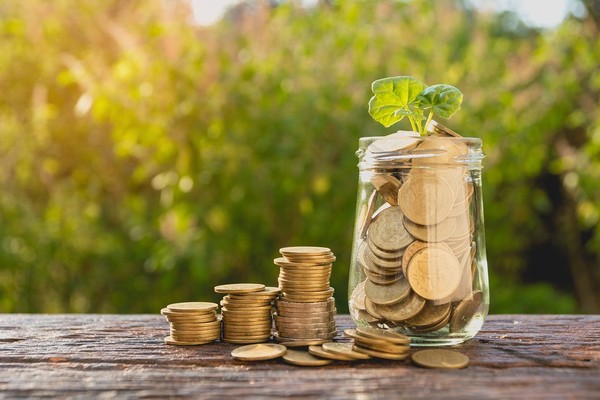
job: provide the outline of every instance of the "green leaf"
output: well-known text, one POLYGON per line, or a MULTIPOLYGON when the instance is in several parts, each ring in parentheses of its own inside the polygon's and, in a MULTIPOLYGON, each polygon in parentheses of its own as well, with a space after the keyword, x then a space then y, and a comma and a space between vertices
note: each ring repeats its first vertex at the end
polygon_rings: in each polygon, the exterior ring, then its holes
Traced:
POLYGON ((449 118, 460 109, 463 97, 463 95, 461 91, 453 86, 445 84, 437 84, 426 88, 417 96, 416 101, 417 106, 423 109, 432 109, 434 113, 444 118, 449 118))
POLYGON ((404 115, 396 112, 402 109, 408 110, 409 105, 413 103, 417 97, 426 87, 424 83, 410 76, 399 76, 381 79, 374 81, 372 85, 372 90, 374 95, 369 102, 369 114, 377 121, 386 127, 388 127, 402 119, 404 115))

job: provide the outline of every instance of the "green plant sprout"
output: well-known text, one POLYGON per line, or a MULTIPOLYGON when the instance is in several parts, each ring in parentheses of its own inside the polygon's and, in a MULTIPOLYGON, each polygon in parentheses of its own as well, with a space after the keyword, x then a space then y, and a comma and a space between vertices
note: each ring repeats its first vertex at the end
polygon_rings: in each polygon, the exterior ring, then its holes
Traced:
POLYGON ((384 126, 388 127, 402 120, 405 116, 409 119, 412 129, 423 137, 426 133, 428 125, 436 114, 444 118, 449 118, 460 109, 463 95, 456 87, 445 84, 438 84, 429 86, 411 76, 399 76, 380 79, 373 82, 372 89, 374 95, 369 102, 369 113, 373 118, 384 126))

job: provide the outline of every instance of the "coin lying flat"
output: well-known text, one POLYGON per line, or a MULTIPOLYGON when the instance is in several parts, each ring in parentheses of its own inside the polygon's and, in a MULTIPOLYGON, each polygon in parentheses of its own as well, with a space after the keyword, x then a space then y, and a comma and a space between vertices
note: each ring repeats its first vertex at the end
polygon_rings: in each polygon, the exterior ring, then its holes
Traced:
POLYGON ((287 348, 283 345, 270 343, 266 343, 262 344, 256 344, 239 347, 231 351, 232 357, 239 360, 250 361, 269 360, 283 356, 287 352, 287 348))
POLYGON ((389 330, 384 330, 376 328, 368 327, 360 327, 360 326, 356 328, 356 331, 359 335, 373 338, 374 339, 379 339, 387 341, 391 343, 402 344, 410 344, 410 339, 408 336, 389 330))
POLYGON ((316 357, 309 353, 304 351, 292 350, 288 350, 286 354, 283 357, 284 361, 291 364, 301 366, 321 366, 330 364, 333 361, 329 359, 324 359, 316 357))
POLYGON ((378 358, 393 360, 403 360, 407 358, 409 352, 403 353, 391 353, 373 350, 371 349, 365 348, 361 346, 354 345, 353 348, 355 351, 366 354, 373 357, 378 358))
POLYGON ((441 349, 429 349, 418 351, 412 354, 412 359, 414 363, 420 366, 428 368, 460 369, 466 367, 469 362, 469 357, 456 351, 441 349))
POLYGON ((205 312, 207 313, 215 310, 219 307, 217 304, 209 302, 183 302, 179 303, 169 304, 166 308, 172 312, 191 313, 201 313, 205 312))
POLYGON ((174 339, 170 336, 168 336, 164 338, 164 342, 165 344, 174 345, 191 346, 208 344, 214 341, 214 339, 208 340, 183 341, 179 341, 174 339))
POLYGON ((257 292, 264 291, 265 287, 265 284, 247 283, 237 283, 233 284, 216 285, 214 289, 216 293, 222 293, 235 294, 257 292))
POLYGON ((327 342, 322 345, 323 350, 329 353, 332 353, 340 356, 347 357, 351 359, 370 359, 371 357, 363 353, 357 352, 352 349, 353 345, 351 343, 327 342))
MULTIPOLYGON (((354 358, 334 353, 325 351, 322 345, 312 345, 308 347, 309 353, 313 355, 321 358, 342 361, 351 361, 355 360, 354 358)), ((331 342, 326 342, 329 343, 331 342)))

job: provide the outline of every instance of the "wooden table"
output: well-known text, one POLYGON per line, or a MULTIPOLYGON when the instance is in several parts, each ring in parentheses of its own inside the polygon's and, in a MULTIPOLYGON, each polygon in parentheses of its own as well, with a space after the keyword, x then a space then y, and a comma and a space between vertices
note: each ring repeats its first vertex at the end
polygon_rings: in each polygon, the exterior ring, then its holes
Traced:
MULTIPOLYGON (((236 346, 222 343, 193 347, 163 345, 163 337, 168 333, 168 325, 161 315, 16 315, 0 314, 0 398, 62 397, 187 398, 276 398, 283 397, 306 398, 428 398, 458 399, 513 398, 519 399, 542 398, 600 399, 600 316, 566 315, 491 315, 476 338, 456 348, 470 357, 470 366, 462 370, 431 370, 414 366, 408 361, 367 361, 348 363, 338 362, 319 368, 299 367, 285 364, 281 359, 254 363, 235 361, 229 354, 236 346)), ((345 315, 336 317, 340 331, 354 325, 349 317, 345 315)))

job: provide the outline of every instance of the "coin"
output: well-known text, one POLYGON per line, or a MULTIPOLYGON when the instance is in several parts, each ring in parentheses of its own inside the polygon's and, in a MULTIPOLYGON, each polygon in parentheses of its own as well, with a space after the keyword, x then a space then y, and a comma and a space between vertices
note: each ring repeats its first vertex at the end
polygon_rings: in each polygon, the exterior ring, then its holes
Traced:
POLYGON ((352 349, 353 346, 352 343, 328 342, 322 345, 322 349, 327 352, 335 354, 341 356, 347 357, 351 359, 363 359, 361 360, 372 358, 364 353, 357 352, 352 349))
POLYGON ((226 293, 230 294, 233 293, 238 294, 264 291, 265 285, 261 284, 251 283, 235 283, 233 284, 226 284, 215 286, 214 291, 217 293, 226 293))
POLYGON ((307 352, 295 350, 288 350, 286 354, 283 357, 284 361, 291 364, 301 366, 321 366, 330 364, 333 360, 318 358, 307 352))
POLYGON ((271 336, 264 336, 266 337, 248 338, 224 337, 223 340, 224 342, 234 344, 244 344, 259 343, 263 343, 268 341, 270 337, 271 336))
POLYGON ((317 246, 293 246, 289 247, 284 247, 279 250, 280 254, 287 257, 292 256, 319 255, 327 255, 331 253, 331 249, 323 247, 317 246))
POLYGON ((450 332, 453 333, 462 330, 471 320, 483 302, 483 291, 477 290, 463 300, 454 308, 450 321, 450 332))
POLYGON ((215 341, 213 340, 206 340, 188 341, 190 342, 182 341, 178 341, 174 339, 170 336, 168 336, 164 338, 164 344, 175 345, 192 346, 197 345, 201 345, 211 343, 215 341))
POLYGON ((440 248, 435 248, 429 247, 416 253, 410 260, 407 270, 407 277, 411 287, 417 294, 426 299, 433 300, 437 300, 442 299, 452 294, 459 285, 461 268, 459 262, 452 253, 440 248))
POLYGON ((355 287, 351 295, 351 300, 355 309, 360 310, 365 310, 365 300, 366 294, 365 296, 364 288, 366 281, 363 281, 358 284, 355 287))
POLYGON ((287 351, 286 347, 279 344, 266 343, 264 344, 256 344, 235 348, 231 353, 232 357, 239 360, 248 361, 252 361, 269 360, 283 356, 287 351))
MULTIPOLYGON (((410 174, 409 178, 403 184, 399 192, 399 205, 401 212, 410 220, 415 223, 422 225, 432 225, 440 222, 447 217, 452 209, 454 196, 448 183, 438 176, 428 173, 421 173, 417 174, 410 174)), ((395 221, 400 221, 403 219, 399 218, 395 221)))
POLYGON ((400 187, 400 182, 394 177, 390 175, 377 174, 372 176, 371 181, 377 192, 391 205, 398 205, 398 190, 400 187))
POLYGON ((403 219, 403 212, 399 206, 392 206, 378 214, 371 223, 368 233, 369 237, 378 248, 389 251, 396 251, 404 248, 411 243, 412 238, 402 223, 397 223, 403 219))
POLYGON ((389 330, 384 330, 375 328, 367 327, 360 327, 360 326, 356 328, 356 332, 358 335, 375 339, 383 340, 391 343, 408 345, 410 343, 410 339, 408 336, 389 330))
POLYGON ((437 325, 442 321, 449 315, 451 311, 451 307, 450 303, 443 304, 437 305, 430 301, 427 301, 420 313, 415 316, 405 320, 404 323, 412 327, 420 327, 424 328, 437 325))
POLYGON ((376 305, 377 312, 385 319, 393 322, 402 321, 417 315, 423 308, 426 302, 427 301, 412 291, 405 299, 398 303, 390 305, 376 305))
POLYGON ((217 309, 218 305, 214 303, 210 302, 181 302, 179 303, 169 304, 166 308, 171 311, 175 312, 186 313, 209 313, 217 309))
POLYGON ((366 234, 373 216, 375 209, 378 192, 374 190, 367 203, 367 206, 364 211, 364 215, 359 216, 360 226, 358 231, 360 235, 357 237, 363 238, 366 234))
POLYGON ((416 145, 420 143, 420 136, 411 131, 398 131, 398 132, 379 138, 370 144, 366 150, 370 153, 394 153, 400 150, 408 150, 415 147, 416 145))
POLYGON ((291 269, 304 269, 317 270, 322 269, 326 270, 331 268, 332 261, 335 261, 335 257, 331 257, 334 259, 329 259, 324 261, 312 262, 296 262, 284 257, 279 257, 274 259, 274 264, 280 267, 283 267, 291 269))
POLYGON ((377 358, 392 360, 404 360, 408 356, 408 352, 395 354, 396 353, 390 353, 379 351, 364 348, 360 346, 353 345, 353 350, 377 358))
MULTIPOLYGON (((325 351, 321 345, 312 345, 308 347, 309 353, 315 356, 322 358, 334 360, 345 361, 352 361, 356 359, 350 357, 330 352, 325 351)), ((331 343, 330 341, 326 343, 331 343)))
POLYGON ((287 347, 304 347, 312 345, 319 345, 326 342, 331 341, 328 339, 321 339, 317 338, 305 339, 292 338, 280 337, 276 331, 273 335, 273 337, 278 343, 286 346, 287 347))
POLYGON ((379 313, 375 304, 367 297, 365 300, 365 306, 366 312, 378 320, 383 320, 383 317, 379 313))
POLYGON ((469 357, 456 351, 441 349, 429 349, 418 351, 412 354, 412 361, 416 364, 423 367, 432 368, 459 369, 466 367, 469 362, 469 357))
POLYGON ((457 227, 457 220, 454 218, 447 218, 434 225, 420 225, 413 222, 405 217, 403 221, 404 226, 409 233, 414 237, 425 242, 440 242, 445 240, 452 236, 457 227))
POLYGON ((390 285, 399 281, 404 276, 399 274, 393 275, 384 275, 375 273, 368 269, 364 268, 363 267, 363 271, 367 277, 369 281, 370 281, 378 285, 386 286, 384 285, 390 285))
POLYGON ((372 302, 378 305, 391 305, 400 302, 410 294, 410 287, 406 278, 400 277, 398 281, 390 285, 380 285, 376 284, 370 280, 367 280, 365 284, 365 293, 367 298, 372 302))

